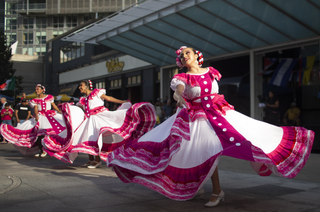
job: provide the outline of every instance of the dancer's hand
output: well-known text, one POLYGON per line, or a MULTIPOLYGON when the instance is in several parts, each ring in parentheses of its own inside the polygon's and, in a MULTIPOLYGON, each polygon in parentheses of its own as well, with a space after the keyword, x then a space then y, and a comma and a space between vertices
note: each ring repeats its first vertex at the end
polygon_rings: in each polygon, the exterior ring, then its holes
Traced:
POLYGON ((173 97, 177 102, 177 106, 181 108, 184 108, 182 107, 188 108, 186 103, 183 97, 182 98, 182 94, 185 88, 184 87, 182 84, 179 84, 179 86, 178 84, 174 93, 173 97))
POLYGON ((39 117, 38 116, 35 116, 35 119, 38 123, 39 117))
POLYGON ((187 108, 187 104, 182 96, 178 96, 177 101, 177 106, 181 108, 185 107, 186 108, 187 108))

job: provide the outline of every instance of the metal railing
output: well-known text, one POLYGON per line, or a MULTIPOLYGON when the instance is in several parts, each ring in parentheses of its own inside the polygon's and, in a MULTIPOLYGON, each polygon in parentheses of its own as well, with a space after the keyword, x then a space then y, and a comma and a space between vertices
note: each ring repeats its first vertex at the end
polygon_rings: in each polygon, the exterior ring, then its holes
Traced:
MULTIPOLYGON (((29 10, 41 10, 46 9, 46 3, 29 3, 29 10)), ((22 4, 18 4, 17 6, 17 10, 27 10, 27 7, 28 5, 24 3, 22 4)))

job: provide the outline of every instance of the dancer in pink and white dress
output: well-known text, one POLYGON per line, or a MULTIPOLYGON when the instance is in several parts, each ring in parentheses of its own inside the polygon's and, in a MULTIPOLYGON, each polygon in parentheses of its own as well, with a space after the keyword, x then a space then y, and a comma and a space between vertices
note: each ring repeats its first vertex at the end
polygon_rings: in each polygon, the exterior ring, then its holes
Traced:
MULTIPOLYGON (((43 157, 46 156, 46 153, 42 151, 41 139, 46 135, 50 135, 55 134, 61 137, 65 137, 67 135, 66 130, 65 123, 61 114, 58 114, 57 111, 61 113, 57 106, 55 105, 53 96, 49 94, 45 94, 45 87, 40 84, 38 84, 35 91, 39 98, 32 99, 29 103, 33 109, 34 107, 35 117, 28 120, 23 123, 15 128, 12 126, 4 124, 1 125, 0 130, 3 137, 11 143, 14 144, 17 149, 25 155, 30 154, 34 154, 40 151, 41 152, 35 156, 43 157), (52 106, 55 110, 51 110, 52 106)), ((75 120, 79 117, 75 117, 74 123, 81 123, 81 116, 79 120, 75 120)))
MULTIPOLYGON (((65 162, 73 163, 79 152, 89 154, 89 161, 82 167, 95 168, 100 167, 101 163, 100 158, 105 161, 109 152, 120 146, 129 138, 133 139, 139 137, 154 127, 156 121, 155 108, 149 103, 138 103, 133 105, 129 102, 121 100, 105 95, 106 93, 105 89, 96 89, 92 90, 92 82, 89 80, 83 80, 79 86, 80 92, 86 94, 86 97, 81 98, 78 104, 84 109, 85 118, 79 127, 74 127, 72 123, 67 122, 68 134, 67 139, 60 139, 55 136, 46 136, 43 141, 44 149, 50 155, 55 157, 65 162), (104 107, 104 100, 115 103, 122 104, 116 111, 108 111, 108 109, 104 107), (92 156, 96 156, 95 160, 92 156)), ((62 108, 62 112, 68 121, 70 116, 69 113, 68 104, 64 104, 62 108)))
POLYGON ((201 68, 204 56, 198 51, 185 46, 176 51, 177 57, 176 61, 179 66, 187 68, 187 72, 175 75, 171 82, 171 88, 175 91, 174 97, 179 107, 176 113, 164 122, 138 139, 133 140, 118 148, 110 154, 107 159, 108 166, 113 167, 119 178, 124 182, 135 182, 146 186, 172 199, 179 200, 188 200, 204 192, 202 188, 206 181, 211 179, 213 186, 211 200, 204 206, 213 207, 219 204, 224 198, 224 193, 220 187, 217 167, 220 154, 250 161, 253 168, 260 176, 267 176, 273 173, 277 175, 289 178, 295 177, 307 161, 313 144, 314 132, 301 127, 278 127, 246 116, 234 110, 233 106, 227 103, 223 95, 218 94, 219 89, 217 81, 222 77, 214 67, 201 68))

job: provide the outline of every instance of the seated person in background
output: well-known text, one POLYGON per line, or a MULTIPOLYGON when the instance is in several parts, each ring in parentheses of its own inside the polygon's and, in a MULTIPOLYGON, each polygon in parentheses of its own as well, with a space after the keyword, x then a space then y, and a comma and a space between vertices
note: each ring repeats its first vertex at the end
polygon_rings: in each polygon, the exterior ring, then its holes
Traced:
POLYGON ((289 109, 288 109, 284 115, 283 121, 284 125, 299 126, 300 126, 300 114, 301 112, 299 108, 297 107, 295 102, 292 102, 289 109))

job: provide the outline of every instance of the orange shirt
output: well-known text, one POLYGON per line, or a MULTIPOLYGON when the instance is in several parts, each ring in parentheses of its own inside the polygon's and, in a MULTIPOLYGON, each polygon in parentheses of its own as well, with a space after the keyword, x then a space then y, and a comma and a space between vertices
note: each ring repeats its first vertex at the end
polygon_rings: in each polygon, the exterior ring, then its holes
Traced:
POLYGON ((291 120, 295 120, 293 119, 297 118, 301 111, 299 111, 301 110, 297 107, 293 108, 289 108, 287 111, 288 115, 288 119, 291 120))

